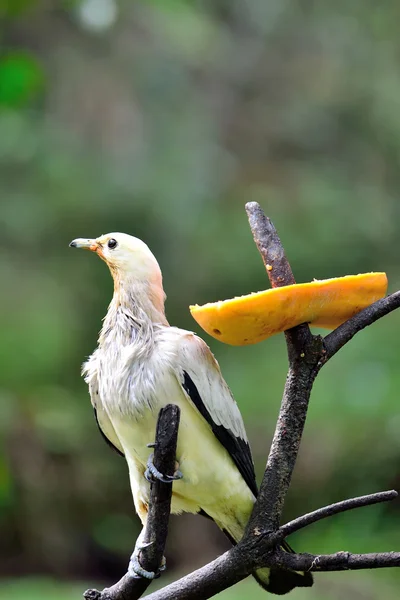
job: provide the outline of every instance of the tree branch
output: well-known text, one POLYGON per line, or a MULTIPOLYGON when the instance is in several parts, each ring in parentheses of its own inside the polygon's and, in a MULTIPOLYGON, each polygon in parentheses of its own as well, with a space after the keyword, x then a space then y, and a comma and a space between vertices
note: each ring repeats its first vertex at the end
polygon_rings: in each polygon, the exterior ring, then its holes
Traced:
POLYGON ((145 596, 145 600, 205 600, 224 590, 247 577, 250 573, 252 569, 244 553, 236 546, 216 559, 204 566, 157 591, 145 596))
MULTIPOLYGON (((145 570, 157 572, 162 560, 167 537, 172 493, 172 483, 166 483, 156 480, 150 484, 150 500, 147 520, 143 542, 150 542, 149 546, 142 550, 140 554, 140 564, 145 570)), ((155 466, 161 473, 173 476, 175 469, 176 451, 180 414, 180 410, 178 406, 170 404, 160 410, 157 422, 153 461, 155 466)), ((96 590, 87 590, 84 594, 85 600, 137 600, 149 586, 152 580, 141 578, 135 578, 127 573, 115 585, 100 592, 96 590)))
MULTIPOLYGON (((278 419, 258 499, 248 526, 248 530, 260 530, 274 531, 278 529, 285 499, 290 483, 297 456, 304 427, 312 384, 317 372, 317 366, 321 356, 323 347, 321 338, 312 336, 308 325, 303 324, 285 332, 289 361, 289 369, 278 419)), ((272 287, 278 287, 293 284, 295 280, 281 242, 273 224, 265 215, 257 202, 246 203, 246 210, 253 237, 264 262, 272 287)))
MULTIPOLYGON (((268 554, 268 549, 279 543, 289 535, 319 520, 353 509, 395 499, 398 495, 396 491, 392 490, 363 496, 343 501, 324 507, 293 520, 282 526, 276 533, 263 538, 262 543, 268 539, 267 543, 268 547, 264 551, 260 566, 280 566, 299 571, 330 571, 350 569, 375 568, 381 568, 400 565, 400 553, 386 553, 353 555, 346 552, 340 552, 330 555, 292 554, 278 550, 273 554, 268 554)), ((243 579, 253 570, 252 565, 255 559, 254 549, 244 550, 237 546, 210 563, 158 591, 146 596, 146 600, 204 600, 211 597, 243 579)))
POLYGON ((396 309, 400 307, 400 290, 378 301, 377 301, 348 320, 325 337, 324 340, 326 350, 326 354, 324 358, 324 363, 328 360, 353 338, 355 334, 396 309))
POLYGON ((398 493, 394 490, 390 490, 362 496, 338 502, 318 509, 293 520, 280 527, 277 533, 277 541, 281 541, 293 533, 311 524, 328 517, 354 509, 379 503, 390 501, 398 497, 398 493))
MULTIPOLYGON (((226 589, 245 578, 250 573, 243 567, 247 560, 239 555, 237 560, 230 560, 235 549, 232 549, 205 566, 193 572, 161 589, 146 596, 145 600, 205 600, 226 589)), ((373 553, 367 554, 352 554, 348 552, 338 552, 334 554, 322 555, 314 555, 306 553, 296 554, 278 550, 269 559, 264 560, 264 566, 273 566, 299 571, 336 571, 396 567, 400 567, 400 552, 373 553)))
POLYGON ((291 267, 286 257, 282 243, 272 222, 264 213, 258 202, 248 202, 245 207, 254 241, 261 255, 270 281, 273 288, 294 284, 296 283, 291 267))
POLYGON ((343 551, 332 554, 325 555, 295 554, 280 551, 277 560, 276 565, 289 569, 304 571, 338 571, 349 570, 372 569, 392 567, 400 567, 400 552, 393 552, 362 554, 353 554, 343 551))

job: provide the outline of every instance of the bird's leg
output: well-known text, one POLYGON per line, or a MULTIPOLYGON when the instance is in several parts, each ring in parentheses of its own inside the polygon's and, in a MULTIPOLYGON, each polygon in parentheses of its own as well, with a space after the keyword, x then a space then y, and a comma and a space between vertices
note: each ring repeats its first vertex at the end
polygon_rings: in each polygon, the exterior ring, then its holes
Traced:
POLYGON ((157 572, 149 571, 145 570, 140 564, 139 559, 139 555, 141 551, 151 545, 154 542, 144 542, 143 539, 145 528, 143 528, 142 531, 137 539, 134 550, 131 556, 128 568, 128 572, 132 577, 137 578, 143 578, 151 580, 155 578, 159 577, 160 573, 166 569, 166 560, 164 556, 163 556, 160 567, 157 572))
MULTIPOLYGON (((148 459, 147 463, 147 467, 144 474, 145 478, 151 483, 156 479, 164 483, 171 483, 177 480, 182 479, 183 475, 179 469, 179 463, 176 463, 176 467, 174 475, 165 475, 158 470, 155 466, 153 462, 154 453, 151 453, 148 459)), ((155 447, 154 443, 146 445, 149 447, 155 447)))

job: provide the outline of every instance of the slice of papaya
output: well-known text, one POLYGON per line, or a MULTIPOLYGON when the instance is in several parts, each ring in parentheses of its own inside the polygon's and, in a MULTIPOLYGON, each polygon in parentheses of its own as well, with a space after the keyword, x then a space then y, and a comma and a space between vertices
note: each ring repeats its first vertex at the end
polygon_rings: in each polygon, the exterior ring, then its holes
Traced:
POLYGON ((291 285, 267 290, 223 301, 202 305, 189 306, 192 316, 207 333, 219 340, 230 345, 247 345, 257 343, 271 336, 305 322, 318 327, 333 329, 366 307, 385 296, 387 288, 387 278, 385 273, 367 273, 323 280, 315 280, 309 283, 291 285))

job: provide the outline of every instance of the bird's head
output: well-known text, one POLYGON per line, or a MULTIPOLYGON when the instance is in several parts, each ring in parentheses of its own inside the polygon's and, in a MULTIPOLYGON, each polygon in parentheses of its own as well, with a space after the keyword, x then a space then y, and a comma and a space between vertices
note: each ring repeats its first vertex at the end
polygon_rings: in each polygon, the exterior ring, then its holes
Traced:
POLYGON ((133 288, 141 289, 147 293, 156 304, 164 303, 164 295, 160 268, 156 259, 146 244, 139 239, 124 233, 114 232, 99 237, 95 239, 77 238, 70 243, 70 247, 85 249, 96 253, 100 258, 106 262, 113 276, 116 294, 127 292, 133 288))

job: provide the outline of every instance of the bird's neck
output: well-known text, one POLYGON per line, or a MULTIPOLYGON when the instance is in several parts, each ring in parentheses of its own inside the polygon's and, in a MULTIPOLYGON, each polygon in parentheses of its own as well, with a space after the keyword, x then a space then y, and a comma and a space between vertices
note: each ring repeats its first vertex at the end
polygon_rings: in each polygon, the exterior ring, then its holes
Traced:
POLYGON ((162 326, 168 326, 168 322, 165 316, 164 307, 165 296, 162 286, 149 282, 129 281, 121 282, 115 280, 114 294, 105 317, 99 339, 99 344, 106 343, 108 337, 117 335, 122 345, 129 344, 135 339, 152 337, 155 328, 162 326))

